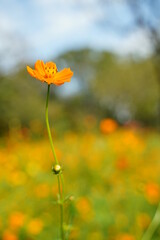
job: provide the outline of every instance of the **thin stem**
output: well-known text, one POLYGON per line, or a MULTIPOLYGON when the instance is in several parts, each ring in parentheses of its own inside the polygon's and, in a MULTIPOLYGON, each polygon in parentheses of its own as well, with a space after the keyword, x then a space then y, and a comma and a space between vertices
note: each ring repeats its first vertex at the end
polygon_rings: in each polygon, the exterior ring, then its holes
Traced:
POLYGON ((63 200, 61 188, 60 180, 60 176, 58 174, 57 176, 58 182, 58 186, 60 198, 61 199, 60 202, 60 227, 61 239, 63 240, 64 238, 63 223, 63 217, 64 213, 63 204, 63 200))
MULTIPOLYGON (((61 218, 62 226, 63 228, 63 223, 64 209, 64 181, 63 174, 61 171, 60 175, 61 183, 61 190, 62 188, 61 194, 61 198, 62 204, 60 205, 61 207, 61 218)), ((62 233, 62 239, 65 239, 64 234, 64 230, 62 233)))
MULTIPOLYGON (((58 188, 60 199, 60 229, 61 239, 64 240, 65 240, 64 233, 63 223, 64 219, 64 187, 63 174, 61 171, 61 173, 57 175, 58 184, 58 188)), ((47 129, 50 142, 51 147, 56 164, 59 164, 55 151, 54 147, 51 133, 49 124, 48 115, 48 103, 49 99, 50 85, 48 85, 47 97, 46 102, 46 113, 45 111, 46 121, 47 129)))
POLYGON ((46 102, 46 115, 45 113, 46 117, 46 122, 48 134, 51 146, 52 151, 54 156, 54 158, 56 162, 56 164, 60 164, 59 163, 57 159, 53 144, 51 133, 49 124, 48 115, 48 105, 49 95, 50 89, 50 85, 48 85, 47 97, 46 102))
POLYGON ((158 206, 158 207, 152 221, 144 235, 143 234, 142 240, 151 240, 152 237, 160 222, 160 202, 158 206))

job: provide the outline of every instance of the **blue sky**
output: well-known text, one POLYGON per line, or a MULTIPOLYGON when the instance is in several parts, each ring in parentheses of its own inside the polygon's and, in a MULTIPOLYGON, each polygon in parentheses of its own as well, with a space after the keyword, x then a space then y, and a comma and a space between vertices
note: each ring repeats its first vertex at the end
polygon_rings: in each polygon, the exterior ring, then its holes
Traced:
POLYGON ((114 31, 122 26, 132 26, 133 18, 123 0, 109 1, 107 5, 103 7, 98 0, 80 0, 82 1, 74 0, 0 0, 0 54, 5 57, 0 59, 0 65, 6 68, 11 67, 21 62, 32 61, 39 59, 48 60, 68 50, 88 47, 100 50, 107 50, 115 52, 122 55, 133 54, 137 54, 141 56, 146 56, 151 53, 151 46, 145 32, 137 28, 132 32, 123 33, 120 31, 114 31))

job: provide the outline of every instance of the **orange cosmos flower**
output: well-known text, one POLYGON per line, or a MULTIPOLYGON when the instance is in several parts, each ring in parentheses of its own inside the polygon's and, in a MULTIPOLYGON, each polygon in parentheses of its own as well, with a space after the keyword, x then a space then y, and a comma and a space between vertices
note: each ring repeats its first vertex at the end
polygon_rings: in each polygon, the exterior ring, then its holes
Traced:
POLYGON ((54 84, 58 86, 59 86, 65 83, 66 82, 70 82, 71 77, 73 76, 73 72, 69 69, 71 68, 66 68, 62 70, 59 73, 56 64, 53 62, 49 62, 45 63, 41 60, 37 60, 35 64, 35 70, 34 70, 28 66, 27 65, 27 70, 29 74, 33 77, 38 79, 39 80, 43 82, 46 82, 49 86, 50 84, 54 84))
POLYGON ((100 124, 100 128, 101 132, 105 134, 109 134, 115 131, 118 127, 118 125, 115 120, 114 120, 110 118, 106 118, 106 119, 101 120, 100 124))
POLYGON ((154 183, 148 183, 146 186, 145 193, 147 200, 152 204, 157 204, 159 202, 160 198, 160 188, 158 184, 154 183))

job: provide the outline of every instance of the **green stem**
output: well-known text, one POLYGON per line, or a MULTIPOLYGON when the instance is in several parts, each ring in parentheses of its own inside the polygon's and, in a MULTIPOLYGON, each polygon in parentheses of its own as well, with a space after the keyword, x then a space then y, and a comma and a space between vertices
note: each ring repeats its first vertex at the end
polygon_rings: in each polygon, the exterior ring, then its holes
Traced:
MULTIPOLYGON (((60 199, 60 231, 61 239, 64 240, 65 240, 64 235, 63 220, 64 222, 64 187, 63 174, 61 171, 61 173, 57 175, 58 184, 58 188, 60 199)), ((50 85, 48 85, 47 97, 46 102, 46 113, 45 111, 46 121, 47 129, 50 142, 51 147, 56 164, 58 164, 59 166, 59 164, 55 151, 54 147, 51 133, 49 124, 48 115, 48 105, 49 99, 50 85)))
POLYGON ((52 151, 54 156, 54 158, 56 162, 56 164, 60 164, 59 163, 57 159, 56 154, 55 152, 53 143, 50 129, 48 117, 48 105, 49 95, 50 89, 50 85, 48 85, 47 97, 46 102, 46 115, 45 113, 46 117, 46 122, 48 134, 51 146, 52 151))
MULTIPOLYGON (((61 207, 61 220, 62 226, 63 228, 63 223, 64 209, 64 181, 63 174, 61 171, 60 175, 61 183, 61 190, 62 188, 61 194, 61 198, 62 202, 61 207)), ((63 234, 62 239, 65 239, 64 232, 63 230, 62 234, 62 236, 63 234)))
POLYGON ((64 235, 63 226, 63 222, 64 210, 63 203, 64 203, 61 189, 60 178, 59 173, 57 176, 58 182, 58 186, 60 198, 60 227, 61 239, 64 240, 64 235))
POLYGON ((158 207, 152 221, 144 235, 143 234, 142 240, 151 240, 152 237, 160 222, 160 202, 158 206, 158 207))

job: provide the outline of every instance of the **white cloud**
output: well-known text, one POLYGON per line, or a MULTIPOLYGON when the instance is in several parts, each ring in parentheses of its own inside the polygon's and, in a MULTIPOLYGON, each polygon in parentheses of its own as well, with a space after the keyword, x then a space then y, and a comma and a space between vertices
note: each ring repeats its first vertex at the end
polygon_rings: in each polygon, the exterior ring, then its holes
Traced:
POLYGON ((151 43, 147 34, 144 30, 140 29, 138 29, 131 32, 127 34, 120 36, 114 32, 102 32, 98 33, 91 44, 90 43, 91 47, 96 48, 101 50, 106 49, 117 53, 121 55, 135 54, 141 57, 145 57, 151 54, 153 49, 151 43))
POLYGON ((145 31, 141 29, 137 29, 137 30, 129 34, 121 41, 121 47, 118 49, 116 50, 121 54, 136 54, 140 56, 146 56, 150 54, 151 54, 152 50, 152 46, 146 31, 145 33, 145 31))

